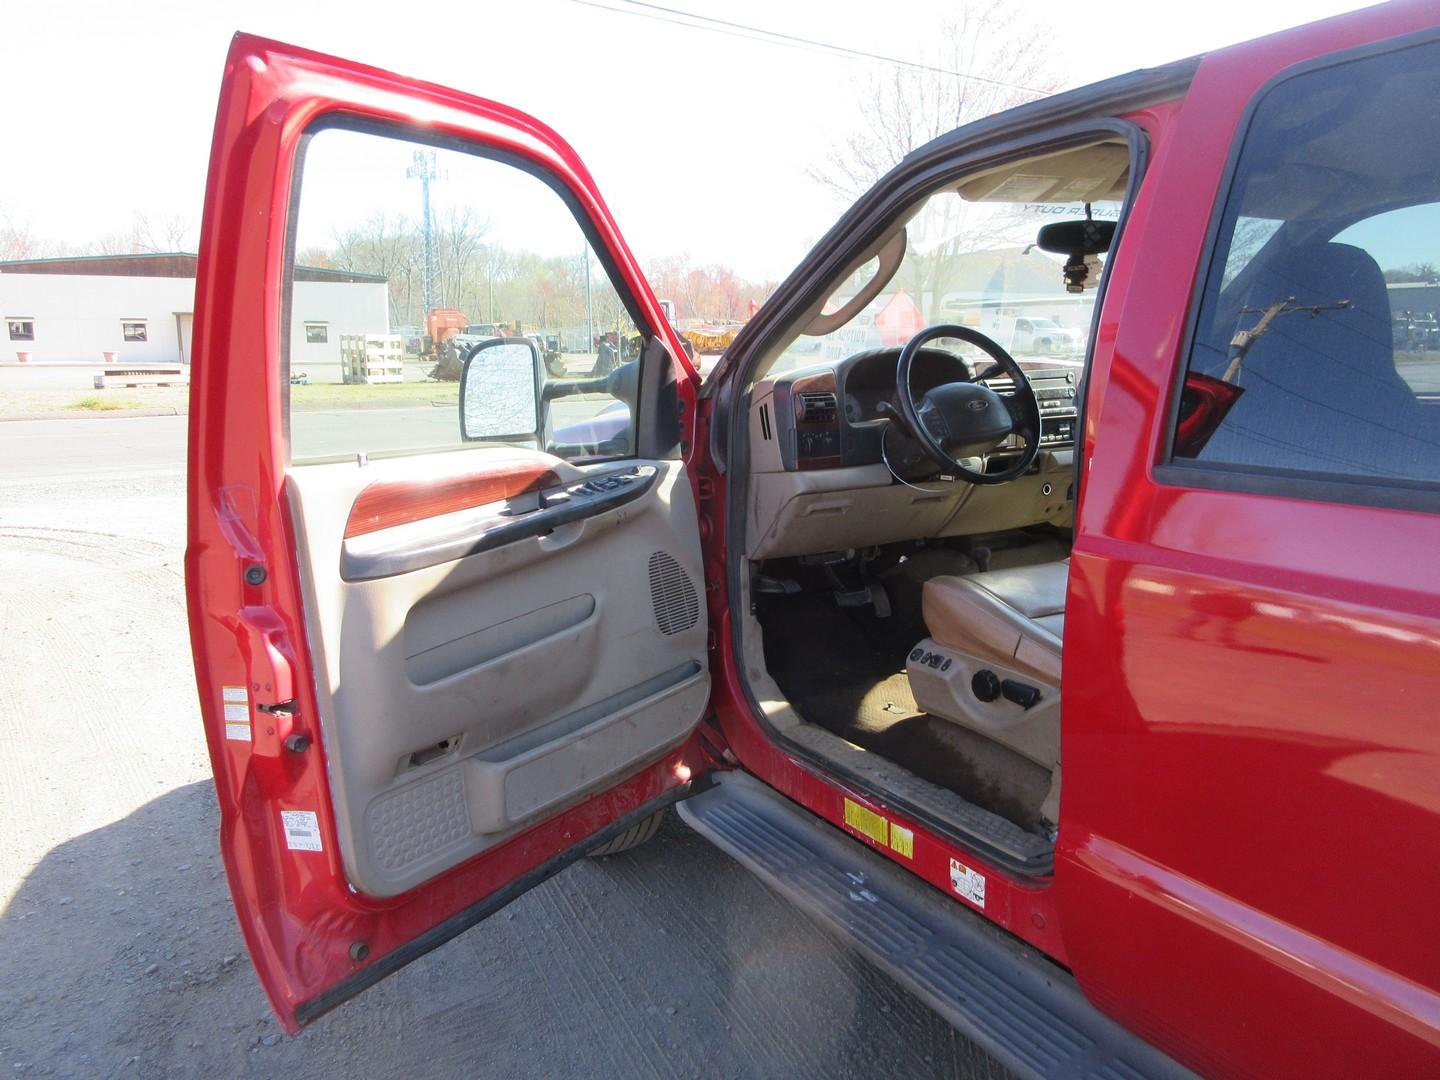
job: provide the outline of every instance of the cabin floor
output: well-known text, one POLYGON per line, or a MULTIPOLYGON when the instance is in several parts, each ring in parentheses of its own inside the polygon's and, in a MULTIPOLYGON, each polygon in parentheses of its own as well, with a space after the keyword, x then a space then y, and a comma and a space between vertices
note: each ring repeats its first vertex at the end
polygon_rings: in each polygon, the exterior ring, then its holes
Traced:
MULTIPOLYGON (((880 618, 873 607, 841 607, 829 589, 809 588, 798 595, 765 598, 758 614, 764 633, 766 667, 797 713, 804 719, 1033 833, 1044 831, 1040 809, 1050 787, 1050 772, 980 734, 918 709, 904 668, 909 651, 927 635, 921 612, 921 589, 928 576, 974 572, 978 567, 970 557, 952 549, 937 547, 922 550, 875 576, 889 598, 891 614, 880 618)), ((1056 557, 1053 545, 1041 545, 1041 549, 996 554, 989 565, 996 567, 1056 557)), ((803 580, 809 568, 793 568, 803 580)))

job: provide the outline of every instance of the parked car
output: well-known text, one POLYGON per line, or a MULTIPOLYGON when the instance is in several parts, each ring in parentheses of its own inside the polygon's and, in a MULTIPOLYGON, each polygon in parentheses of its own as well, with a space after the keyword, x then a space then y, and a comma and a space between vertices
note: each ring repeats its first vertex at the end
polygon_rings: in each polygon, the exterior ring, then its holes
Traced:
POLYGON ((1084 350, 1085 334, 1078 329, 1062 327, 1052 319, 1040 317, 1021 317, 1016 319, 1011 346, 1015 353, 1028 353, 1066 355, 1084 350))
MULTIPOLYGON (((669 809, 899 979, 1019 1075, 1436 1076, 1440 1067, 1440 581, 1440 417, 1397 373, 1385 272, 1440 234, 1440 138, 1440 11, 1397 2, 1030 103, 965 126, 909 155, 839 220, 738 335, 703 384, 571 147, 539 122, 495 103, 269 40, 237 36, 225 68, 202 231, 195 326, 186 571, 191 634, 230 887, 258 980, 291 1033, 483 919, 578 857, 634 848, 669 809), (464 362, 456 450, 403 442, 405 409, 363 412, 354 445, 307 457, 306 423, 333 435, 343 416, 287 412, 282 371, 297 162, 349 124, 354 138, 410 142, 539 178, 581 222, 643 342, 595 384, 621 404, 599 418, 612 451, 576 453, 553 440, 563 389, 533 341, 485 340, 464 362), (904 344, 829 357, 789 345, 844 333, 907 264, 906 224, 954 204, 1012 222, 1019 201, 1047 209, 1041 249, 1069 254, 1053 288, 1093 306, 1083 365, 1014 356, 973 326, 929 325, 904 344), (839 290, 870 259, 877 269, 857 293, 839 290)), ((980 310, 1017 303, 1000 274, 980 310)))

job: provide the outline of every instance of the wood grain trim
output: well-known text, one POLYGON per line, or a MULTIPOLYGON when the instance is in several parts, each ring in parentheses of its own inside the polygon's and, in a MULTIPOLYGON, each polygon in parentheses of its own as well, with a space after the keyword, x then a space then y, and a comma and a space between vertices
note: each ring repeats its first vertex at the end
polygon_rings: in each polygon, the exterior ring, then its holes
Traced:
POLYGON ((403 524, 500 501, 561 484, 562 480, 555 468, 560 459, 538 452, 522 452, 499 457, 483 453, 477 455, 478 460, 464 470, 453 474, 415 479, 377 481, 362 489, 352 505, 344 533, 346 539, 403 524))
POLYGON ((830 370, 794 380, 792 384, 792 399, 797 412, 802 394, 828 392, 836 395, 837 407, 837 414, 833 422, 817 424, 800 420, 797 414, 796 419, 797 426, 827 428, 833 427, 838 429, 840 423, 838 391, 836 373, 830 370))

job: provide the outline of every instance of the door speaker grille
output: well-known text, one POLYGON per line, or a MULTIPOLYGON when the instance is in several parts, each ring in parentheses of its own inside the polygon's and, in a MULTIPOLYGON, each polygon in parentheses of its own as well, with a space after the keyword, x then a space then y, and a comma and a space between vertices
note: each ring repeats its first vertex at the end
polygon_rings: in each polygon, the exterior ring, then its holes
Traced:
POLYGON ((648 564, 650 590, 657 625, 661 633, 668 636, 684 632, 695 626, 699 616, 699 600, 695 586, 681 565, 665 551, 656 551, 650 556, 648 564))

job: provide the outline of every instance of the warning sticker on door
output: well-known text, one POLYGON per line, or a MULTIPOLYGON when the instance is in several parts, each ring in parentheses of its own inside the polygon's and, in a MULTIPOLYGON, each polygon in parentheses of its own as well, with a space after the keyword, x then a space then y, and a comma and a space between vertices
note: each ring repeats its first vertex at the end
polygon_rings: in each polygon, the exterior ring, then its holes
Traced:
POLYGON ((317 815, 310 811, 281 811, 282 822, 288 848, 292 850, 314 851, 318 852, 323 850, 317 815))
POLYGON ((985 905, 986 882, 983 875, 967 867, 952 857, 950 861, 950 876, 952 887, 957 894, 983 909, 985 905))
POLYGON ((248 741, 252 739, 250 724, 250 708, 247 686, 222 686, 222 697, 226 735, 227 739, 248 741))

